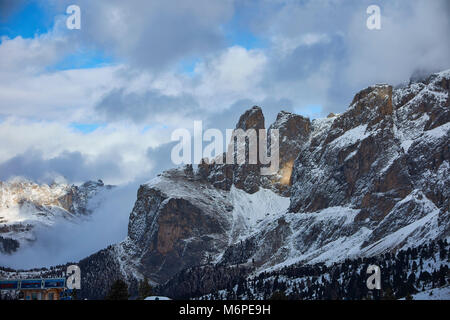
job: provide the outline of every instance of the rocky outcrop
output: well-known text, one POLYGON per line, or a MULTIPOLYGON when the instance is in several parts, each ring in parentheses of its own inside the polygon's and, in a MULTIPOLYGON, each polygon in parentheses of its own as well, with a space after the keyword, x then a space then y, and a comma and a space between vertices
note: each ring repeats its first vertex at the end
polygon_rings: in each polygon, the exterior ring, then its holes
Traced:
MULTIPOLYGON (((210 164, 208 159, 204 159, 202 164, 199 166, 201 175, 214 186, 223 190, 229 190, 233 184, 238 188, 244 190, 249 193, 254 193, 259 190, 260 182, 260 165, 259 161, 255 164, 249 163, 248 151, 248 147, 244 146, 238 146, 237 144, 226 152, 233 152, 235 164, 226 163, 226 154, 222 154, 222 164, 218 164, 216 159, 212 159, 210 164), (245 163, 237 164, 236 152, 238 147, 245 148, 245 163)), ((260 129, 265 129, 265 120, 261 108, 255 105, 254 107, 246 111, 240 118, 234 130, 239 129, 245 131, 251 129, 255 130, 258 136, 260 129)), ((259 147, 259 135, 257 139, 259 147)))
MULTIPOLYGON (((314 134, 308 145, 303 148, 294 166, 291 211, 296 212, 314 212, 328 207, 350 205, 354 207, 364 207, 370 211, 373 207, 379 205, 379 199, 371 199, 372 194, 387 193, 395 188, 400 193, 391 196, 406 196, 411 190, 406 179, 401 161, 390 169, 391 156, 400 153, 400 147, 393 143, 395 138, 394 131, 392 109, 392 86, 379 85, 365 89, 356 95, 348 111, 337 117, 316 121, 313 125, 313 131, 321 131, 324 125, 327 129, 322 133, 314 134), (380 172, 385 169, 389 170, 380 178, 380 172), (399 184, 403 184, 401 188, 396 188, 399 184), (396 173, 393 178, 391 171, 396 173)), ((385 207, 374 208, 371 212, 382 212, 378 219, 388 212, 393 204, 384 204, 385 207)))
POLYGON ((392 86, 384 85, 372 86, 356 94, 348 110, 343 114, 323 120, 313 121, 313 131, 311 140, 302 150, 294 165, 291 212, 312 212, 334 206, 348 206, 361 210, 357 220, 369 219, 378 222, 388 215, 399 200, 404 199, 415 189, 423 190, 432 201, 439 207, 443 206, 448 180, 441 176, 449 161, 448 146, 448 95, 447 82, 448 72, 432 76, 423 83, 416 83, 404 88, 393 90, 392 86), (426 175, 434 175, 433 179, 427 179, 426 175), (433 133, 432 128, 436 129, 434 136, 428 139, 433 133), (315 133, 324 130, 325 134, 315 133))
POLYGON ((261 108, 257 106, 253 106, 252 108, 244 112, 240 117, 237 124, 236 125, 236 129, 241 129, 245 131, 245 130, 252 129, 257 130, 266 128, 265 127, 265 119, 261 108))
MULTIPOLYGON (((260 164, 227 165, 205 160, 195 171, 191 166, 165 172, 156 179, 140 188, 135 206, 131 214, 127 240, 113 248, 121 265, 122 274, 133 280, 145 276, 160 284, 169 281, 173 287, 183 271, 192 268, 224 268, 236 264, 259 271, 294 262, 312 263, 341 261, 350 258, 380 254, 449 235, 448 221, 449 159, 448 152, 449 130, 447 80, 450 76, 447 72, 430 77, 426 83, 416 83, 404 88, 394 89, 388 85, 372 86, 358 93, 345 113, 311 121, 305 117, 281 111, 275 122, 268 128, 280 130, 280 171, 274 176, 262 177, 259 173, 260 164), (279 206, 266 215, 260 210, 268 210, 271 203, 283 201, 260 192, 290 196, 289 214, 279 206)), ((254 107, 242 115, 237 124, 236 129, 264 128, 264 118, 260 108, 254 107)), ((177 287, 182 292, 192 292, 194 282, 186 280, 177 287)), ((208 283, 199 283, 198 291, 207 292, 208 283)))
POLYGON ((269 128, 268 138, 269 142, 270 131, 275 129, 279 131, 280 140, 278 149, 280 162, 279 163, 279 170, 277 174, 270 177, 270 185, 272 185, 282 194, 288 196, 290 195, 291 178, 294 162, 298 156, 303 146, 309 139, 311 132, 311 123, 310 119, 285 111, 281 111, 277 116, 276 120, 269 128))
MULTIPOLYGON (((294 161, 298 155, 302 146, 308 139, 311 128, 310 120, 301 116, 287 112, 281 111, 278 115, 276 120, 269 128, 267 134, 267 149, 270 150, 271 142, 270 131, 275 129, 279 131, 279 145, 278 149, 280 162, 278 172, 270 176, 263 176, 260 174, 262 165, 259 160, 259 156, 256 164, 249 164, 248 150, 246 149, 245 163, 241 164, 216 164, 217 160, 212 160, 204 159, 202 164, 199 165, 199 172, 202 177, 216 187, 225 190, 230 190, 232 185, 249 193, 254 193, 258 191, 260 187, 272 189, 285 196, 289 196, 289 189, 291 182, 291 175, 294 161)), ((260 107, 255 106, 247 111, 240 117, 235 129, 241 129, 244 131, 254 129, 258 135, 260 129, 265 129, 264 117, 260 107)), ((258 147, 258 155, 260 146, 259 135, 257 141, 258 147)), ((227 151, 236 153, 236 145, 234 150, 227 151)), ((225 163, 225 153, 222 158, 225 163)), ((249 148, 244 146, 238 146, 241 148, 249 148)))
POLYGON ((146 185, 141 186, 138 192, 138 197, 130 217, 128 231, 129 240, 140 250, 134 253, 134 257, 140 261, 138 271, 154 281, 163 282, 167 280, 174 274, 184 268, 207 262, 211 257, 216 256, 225 249, 228 243, 228 232, 231 228, 230 217, 233 207, 225 192, 195 178, 186 176, 184 170, 171 170, 162 174, 157 178, 146 185))
MULTIPOLYGON (((191 166, 166 171, 139 188, 135 205, 130 215, 127 239, 83 260, 82 264, 92 281, 103 268, 107 269, 108 279, 97 277, 96 287, 109 288, 112 279, 123 278, 129 282, 135 295, 137 281, 147 277, 155 284, 165 284, 161 290, 184 298, 228 285, 235 285, 235 280, 248 276, 249 270, 257 273, 294 264, 333 263, 394 252, 450 236, 449 194, 450 186, 450 161, 448 143, 450 137, 449 98, 450 70, 400 88, 383 84, 369 87, 356 94, 347 111, 324 119, 311 120, 288 112, 280 112, 276 120, 269 128, 279 130, 280 171, 271 176, 260 176, 261 163, 221 164, 215 159, 206 159, 195 169, 191 166)), ((260 107, 253 107, 240 117, 235 129, 265 129, 264 118, 260 107)), ((103 295, 88 288, 83 294, 87 297, 103 295)))

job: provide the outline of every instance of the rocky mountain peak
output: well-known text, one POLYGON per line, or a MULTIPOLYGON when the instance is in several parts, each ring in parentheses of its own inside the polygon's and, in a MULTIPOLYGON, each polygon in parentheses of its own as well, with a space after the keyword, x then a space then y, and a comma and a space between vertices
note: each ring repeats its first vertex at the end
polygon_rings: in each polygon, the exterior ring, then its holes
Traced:
MULTIPOLYGON (((428 83, 414 83, 407 87, 394 90, 391 85, 377 85, 367 88, 356 94, 350 106, 346 112, 336 117, 321 121, 322 125, 317 127, 325 132, 326 139, 315 138, 303 149, 294 165, 291 204, 291 211, 300 212, 312 212, 332 206, 350 206, 361 210, 356 219, 360 220, 379 221, 392 213, 399 199, 404 199, 416 189, 426 193, 429 200, 433 201, 437 207, 442 207, 444 190, 439 180, 446 180, 443 176, 431 183, 424 176, 437 176, 448 165, 448 137, 449 133, 448 90, 444 89, 449 78, 449 74, 444 72, 433 76, 428 83), (421 161, 427 164, 427 168, 418 162, 418 155, 422 155, 421 161), (427 132, 433 128, 434 134, 427 132)), ((411 212, 420 211, 415 204, 410 207, 411 212)), ((314 137, 323 135, 312 133, 314 137)))
POLYGON ((285 186, 290 186, 292 170, 295 159, 297 158, 301 148, 308 139, 311 133, 311 123, 310 119, 296 114, 285 111, 282 111, 278 113, 276 120, 269 128, 269 132, 274 129, 278 130, 280 139, 279 144, 279 152, 280 166, 279 175, 272 178, 272 182, 279 183, 278 189, 282 190, 284 194, 288 194, 288 188, 285 186))
POLYGON ((393 111, 393 105, 392 101, 393 93, 393 87, 386 84, 380 84, 371 86, 363 90, 356 94, 349 108, 345 114, 349 122, 353 121, 356 124, 362 124, 366 123, 371 126, 377 123, 385 117, 385 116, 392 115, 393 111))
POLYGON ((39 184, 23 179, 14 179, 7 182, 0 182, 0 210, 24 203, 24 201, 38 204, 39 205, 59 205, 59 199, 69 191, 70 186, 63 184, 53 184, 49 185, 45 184, 39 184))
MULTIPOLYGON (((329 263, 395 252, 436 239, 448 238, 450 234, 450 155, 448 145, 450 138, 449 70, 430 77, 425 81, 394 89, 388 85, 375 85, 358 92, 346 112, 326 118, 311 120, 282 110, 269 129, 279 129, 280 172, 273 176, 260 176, 258 165, 221 164, 204 162, 196 171, 191 166, 166 171, 140 188, 129 220, 128 237, 120 243, 105 249, 80 261, 79 266, 83 270, 82 297, 103 298, 114 279, 123 278, 130 284, 130 290, 137 291, 137 281, 146 277, 155 283, 163 284, 176 278, 177 288, 167 293, 170 297, 181 291, 196 295, 200 284, 206 286, 198 290, 206 293, 220 288, 220 279, 229 275, 222 267, 244 266, 254 274, 298 263, 302 266, 317 263, 329 263), (204 277, 205 269, 213 270, 211 278, 204 277), (191 268, 206 268, 197 273, 190 273, 191 268)), ((243 130, 264 128, 264 116, 260 107, 253 107, 241 116, 236 127, 243 130)))
POLYGON ((253 129, 257 130, 266 128, 265 127, 265 121, 264 116, 262 110, 259 106, 253 106, 252 108, 244 112, 239 119, 239 120, 236 126, 236 129, 242 129, 244 130, 253 129))
POLYGON ((358 92, 354 97, 351 104, 352 105, 356 103, 365 102, 369 103, 373 105, 376 102, 385 99, 387 96, 392 98, 392 94, 393 86, 386 84, 377 84, 368 87, 358 92))
POLYGON ((296 114, 285 111, 282 111, 278 113, 276 120, 268 129, 278 129, 280 133, 284 140, 294 140, 303 139, 307 138, 311 131, 311 123, 310 119, 296 114))
MULTIPOLYGON (((309 119, 286 111, 281 111, 278 115, 276 120, 268 129, 279 129, 279 143, 280 169, 274 176, 260 176, 261 165, 259 161, 255 164, 249 164, 247 156, 245 164, 226 164, 208 163, 204 161, 199 166, 198 172, 201 177, 211 183, 216 187, 225 190, 230 190, 232 185, 251 194, 255 193, 262 187, 272 189, 284 195, 289 195, 289 191, 290 181, 293 163, 299 152, 301 147, 308 138, 311 131, 311 123, 309 119)), ((235 128, 245 130, 252 129, 258 130, 265 128, 264 121, 264 116, 260 107, 254 106, 242 114, 235 128)), ((228 152, 236 152, 238 146, 235 145, 233 149, 227 148, 228 152)), ((270 136, 268 136, 268 144, 267 148, 270 148, 270 136)), ((239 146, 242 150, 246 146, 239 146)), ((257 141, 259 146, 259 135, 257 141)))

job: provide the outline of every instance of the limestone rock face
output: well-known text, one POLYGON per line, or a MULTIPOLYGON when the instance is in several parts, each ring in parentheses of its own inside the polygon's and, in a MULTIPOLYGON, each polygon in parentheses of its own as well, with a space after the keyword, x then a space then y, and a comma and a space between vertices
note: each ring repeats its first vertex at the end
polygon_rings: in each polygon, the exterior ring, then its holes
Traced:
MULTIPOLYGON (((230 190, 232 185, 251 194, 257 192, 260 187, 272 189, 286 196, 289 196, 289 189, 293 164, 299 153, 302 146, 308 139, 311 128, 310 120, 301 116, 287 112, 281 111, 278 115, 276 121, 270 126, 266 136, 267 142, 267 149, 270 150, 271 143, 270 134, 270 130, 275 129, 279 130, 279 170, 273 176, 261 176, 261 165, 259 158, 256 164, 249 163, 248 149, 246 151, 245 164, 218 164, 213 160, 210 164, 205 158, 203 163, 199 165, 199 171, 202 176, 216 187, 225 190, 230 190)), ((256 130, 258 147, 257 152, 261 146, 259 139, 259 129, 265 129, 264 118, 262 111, 260 107, 255 106, 247 111, 240 117, 235 129, 241 129, 245 131, 252 129, 256 130)), ((236 145, 234 151, 229 148, 228 152, 232 152, 236 153, 236 145)), ((226 155, 222 157, 224 163, 226 155)))
MULTIPOLYGON (((244 164, 237 164, 233 166, 233 184, 238 188, 250 193, 254 193, 259 190, 260 180, 260 171, 261 167, 258 157, 256 165, 249 162, 249 153, 245 146, 235 145, 233 152, 236 152, 237 148, 245 148, 244 152, 246 156, 244 164)), ((246 111, 240 118, 236 126, 236 129, 241 129, 244 131, 254 129, 257 136, 257 155, 259 151, 259 129, 265 129, 264 117, 260 107, 255 106, 251 109, 246 111)), ((231 150, 227 151, 231 153, 231 150)))
POLYGON ((282 194, 289 195, 289 191, 291 184, 291 178, 294 162, 298 156, 303 146, 309 139, 311 132, 311 123, 309 119, 289 112, 281 111, 277 116, 276 120, 269 128, 269 136, 271 130, 275 129, 279 131, 279 157, 280 161, 278 174, 271 177, 271 183, 275 185, 282 194))
MULTIPOLYGON (((224 190, 230 190, 232 185, 249 193, 254 193, 259 190, 260 182, 260 170, 261 166, 258 160, 255 164, 250 163, 248 153, 248 147, 237 145, 237 141, 233 148, 229 147, 227 152, 235 154, 235 164, 226 164, 226 154, 223 155, 221 164, 216 163, 217 159, 211 163, 204 162, 200 167, 202 174, 208 182, 212 183, 214 186, 224 190), (246 155, 244 163, 238 165, 236 156, 237 148, 244 148, 242 152, 246 155)), ((236 125, 235 130, 239 129, 245 131, 252 129, 256 131, 258 146, 259 144, 259 129, 265 129, 264 117, 260 107, 254 106, 243 114, 236 125)))
POLYGON ((143 274, 151 279, 164 282, 177 272, 184 268, 192 266, 202 262, 206 263, 208 258, 218 254, 226 247, 230 228, 230 213, 232 206, 223 191, 192 177, 186 176, 184 171, 176 170, 169 170, 153 181, 141 186, 138 192, 138 197, 130 217, 128 229, 128 238, 138 250, 133 253, 134 259, 141 261, 138 270, 143 274))
MULTIPOLYGON (((147 277, 156 285, 168 284, 168 293, 182 297, 219 288, 234 277, 246 277, 249 272, 259 273, 298 263, 302 264, 329 263, 394 252, 450 236, 450 163, 449 70, 399 88, 383 84, 369 87, 356 94, 347 111, 321 119, 310 120, 301 116, 281 111, 269 129, 279 129, 280 170, 272 176, 260 176, 261 164, 221 164, 215 159, 206 159, 195 169, 191 166, 166 171, 139 188, 136 201, 130 216, 127 239, 81 261, 86 278, 82 296, 89 297, 98 295, 88 283, 95 282, 95 287, 108 288, 115 278, 125 278, 135 293, 137 281, 147 277), (105 268, 109 278, 99 278, 98 273, 105 268)), ((235 128, 244 130, 265 128, 264 117, 259 107, 253 107, 241 116, 235 128)))
POLYGON ((263 113, 261 108, 257 106, 253 106, 252 108, 244 112, 240 117, 238 122, 236 126, 236 129, 242 129, 245 131, 249 129, 253 129, 257 130, 266 128, 265 127, 265 121, 263 113))
POLYGON ((348 110, 343 114, 323 120, 312 121, 313 131, 310 142, 302 150, 294 165, 291 205, 290 210, 296 212, 312 212, 334 206, 348 206, 361 210, 356 219, 363 220, 380 221, 390 213, 399 200, 404 199, 416 188, 426 192, 428 197, 440 208, 444 203, 446 189, 443 185, 449 182, 441 174, 446 171, 449 158, 448 149, 448 125, 450 117, 448 111, 448 72, 431 76, 425 82, 412 84, 407 87, 394 90, 389 85, 378 85, 367 88, 356 94, 348 110), (431 133, 436 129, 435 136, 431 133), (432 175, 433 179, 426 179, 432 175))

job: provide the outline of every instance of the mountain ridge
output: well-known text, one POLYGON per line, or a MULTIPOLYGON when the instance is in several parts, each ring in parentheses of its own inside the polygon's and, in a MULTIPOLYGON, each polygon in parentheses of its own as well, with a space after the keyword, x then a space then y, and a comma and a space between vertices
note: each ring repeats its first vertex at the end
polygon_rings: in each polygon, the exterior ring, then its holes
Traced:
POLYGON ((88 216, 92 213, 92 209, 88 207, 88 201, 94 197, 99 191, 112 189, 114 186, 106 185, 101 180, 95 181, 88 181, 78 186, 64 183, 38 184, 23 178, 17 178, 9 181, 0 182, 0 253, 12 254, 21 248, 36 241, 36 236, 33 230, 38 226, 43 226, 50 227, 58 220, 74 221, 84 216, 88 216))
MULTIPOLYGON (((438 239, 446 239, 450 236, 449 195, 450 155, 448 145, 450 138, 450 69, 430 76, 422 82, 413 82, 399 89, 385 84, 371 86, 357 93, 346 112, 314 120, 282 111, 270 128, 280 129, 280 170, 272 176, 259 175, 260 164, 218 164, 205 159, 195 171, 191 165, 166 171, 138 189, 136 202, 130 215, 127 239, 79 261, 83 272, 81 296, 91 298, 103 298, 114 279, 123 278, 129 283, 131 292, 136 293, 138 281, 148 278, 154 284, 162 285, 184 270, 201 265, 231 266, 236 265, 252 269, 254 273, 280 269, 293 264, 335 263, 351 258, 356 259, 399 251, 438 239)), ((264 128, 264 116, 260 107, 253 107, 240 117, 235 129, 264 128)))

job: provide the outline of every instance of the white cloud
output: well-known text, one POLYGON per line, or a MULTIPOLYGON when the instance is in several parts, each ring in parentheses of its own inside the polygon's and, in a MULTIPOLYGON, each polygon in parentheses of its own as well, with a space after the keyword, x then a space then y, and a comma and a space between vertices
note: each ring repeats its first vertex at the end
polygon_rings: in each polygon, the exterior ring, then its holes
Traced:
POLYGON ((283 58, 293 53, 294 50, 301 46, 311 46, 322 42, 326 42, 330 41, 330 40, 327 34, 311 33, 305 33, 307 34, 302 34, 292 37, 288 37, 280 35, 276 35, 272 37, 271 41, 273 42, 272 46, 273 46, 275 52, 276 52, 283 58))
POLYGON ((23 269, 64 264, 70 261, 77 261, 125 238, 127 233, 127 225, 131 209, 135 200, 138 183, 133 183, 115 188, 107 192, 100 192, 90 201, 90 205, 95 208, 95 212, 92 216, 80 219, 75 222, 69 222, 63 219, 57 221, 50 227, 38 227, 34 229, 37 240, 30 245, 22 248, 16 253, 9 255, 0 254, 0 265, 14 268, 23 269))
POLYGON ((267 63, 267 58, 261 50, 248 50, 238 46, 234 46, 229 48, 219 55, 212 58, 203 63, 198 64, 194 71, 199 75, 200 83, 193 90, 194 93, 204 105, 213 106, 228 106, 238 99, 247 98, 261 99, 264 95, 259 86, 264 74, 267 63))
POLYGON ((7 37, 2 37, 2 41, 0 47, 0 69, 2 73, 4 72, 11 71, 15 72, 19 70, 22 72, 26 71, 33 72, 41 71, 42 68, 61 59, 62 47, 66 44, 66 40, 63 38, 54 38, 48 34, 37 38, 25 39, 20 36, 10 39, 7 37))
POLYGON ((153 121, 173 126, 185 125, 194 120, 206 119, 210 116, 228 108, 238 100, 245 99, 261 100, 267 98, 261 86, 268 60, 262 50, 250 50, 237 46, 233 46, 218 54, 210 55, 197 64, 193 75, 189 76, 172 71, 157 74, 139 73, 132 76, 133 81, 121 81, 127 84, 117 90, 112 90, 97 104, 96 109, 106 115, 109 120, 117 121, 118 118, 129 118, 136 122, 153 121))
POLYGON ((347 36, 349 57, 348 58, 349 63, 345 71, 346 81, 350 82, 355 86, 364 86, 377 82, 386 82, 394 84, 407 81, 415 70, 425 70, 429 72, 441 71, 450 67, 450 38, 448 34, 450 27, 450 5, 444 1, 427 1, 420 0, 412 2, 387 2, 383 4, 381 14, 381 30, 371 31, 365 28, 365 16, 353 15, 347 36))
POLYGON ((171 66, 182 58, 213 52, 225 46, 224 35, 220 27, 233 16, 233 1, 227 0, 188 0, 173 2, 167 1, 125 0, 96 1, 84 0, 78 2, 81 8, 83 17, 83 24, 78 37, 78 41, 92 45, 99 49, 108 51, 121 61, 139 69, 145 69, 155 71, 164 71, 165 67, 171 66))
POLYGON ((88 163, 97 164, 100 158, 119 154, 117 161, 120 169, 114 182, 128 181, 149 171, 155 165, 147 158, 149 147, 157 148, 167 142, 172 129, 181 126, 190 128, 193 120, 215 121, 211 125, 235 123, 239 114, 254 104, 268 104, 271 113, 284 106, 297 110, 313 105, 323 106, 323 113, 344 111, 355 92, 374 82, 399 82, 407 79, 416 68, 437 69, 449 67, 448 7, 444 1, 382 2, 382 31, 369 31, 365 26, 367 1, 350 2, 328 1, 291 1, 250 3, 248 25, 260 37, 268 40, 268 48, 248 49, 235 45, 227 48, 224 43, 223 25, 233 16, 234 4, 230 1, 184 2, 178 5, 135 0, 128 2, 115 0, 107 2, 82 1, 82 30, 78 33, 63 32, 60 28, 61 18, 52 32, 29 39, 4 39, 0 45, 0 116, 7 119, 0 123, 0 163, 35 148, 40 151, 44 159, 51 159, 65 152, 80 152, 88 163), (48 71, 49 67, 84 43, 103 50, 121 60, 120 64, 89 69, 48 71), (105 127, 88 134, 73 131, 70 127, 71 122, 92 123, 106 123, 105 127), (176 69, 177 62, 194 57, 198 61, 192 74, 186 75, 176 69), (235 119, 217 119, 227 115, 235 119), (142 132, 147 125, 151 129, 142 132))
POLYGON ((45 68, 61 60, 67 54, 74 51, 78 48, 78 44, 70 40, 67 35, 63 26, 64 20, 62 16, 56 16, 53 29, 47 33, 39 35, 38 34, 33 38, 24 38, 20 36, 11 39, 6 36, 1 37, 0 50, 0 74, 12 77, 26 73, 36 73, 45 71, 45 68))
POLYGON ((56 120, 64 122, 85 121, 93 120, 90 109, 103 93, 120 84, 120 80, 116 75, 117 67, 104 67, 100 68, 68 70, 53 72, 29 73, 17 73, 13 82, 10 77, 11 72, 5 73, 0 73, 0 99, 1 103, 0 114, 50 120, 56 120))
MULTIPOLYGON (((85 158, 87 167, 90 163, 94 166, 100 161, 105 161, 109 159, 116 161, 115 165, 121 170, 117 172, 102 173, 108 177, 96 176, 88 179, 104 178, 107 183, 117 184, 131 181, 144 174, 148 174, 156 164, 147 158, 147 149, 168 141, 170 136, 168 129, 156 128, 150 128, 143 132, 141 127, 137 126, 132 123, 109 125, 100 128, 90 133, 83 133, 57 122, 37 122, 8 118, 0 124, 0 135, 3 139, 0 143, 0 163, 7 161, 17 155, 25 154, 31 150, 39 150, 39 161, 51 160, 52 158, 59 157, 65 152, 79 152, 85 158)), ((29 165, 33 165, 33 159, 30 159, 29 165)), ((84 182, 82 181, 69 181, 73 182, 84 182)))

